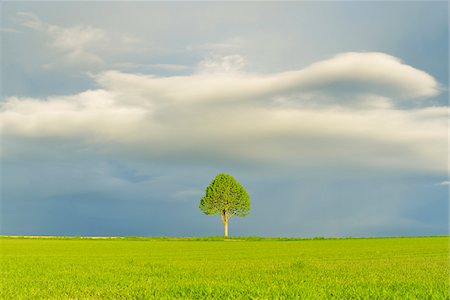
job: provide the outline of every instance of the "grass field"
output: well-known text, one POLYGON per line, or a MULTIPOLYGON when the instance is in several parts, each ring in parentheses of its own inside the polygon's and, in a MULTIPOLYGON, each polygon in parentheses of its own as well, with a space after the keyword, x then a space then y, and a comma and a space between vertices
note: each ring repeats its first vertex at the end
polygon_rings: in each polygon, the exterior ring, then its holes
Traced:
POLYGON ((225 242, 221 239, 194 239, 190 240, 154 239, 51 239, 11 238, 2 237, 1 241, 1 299, 203 299, 292 299, 296 298, 307 299, 449 299, 449 237, 412 238, 299 240, 243 239, 225 242))

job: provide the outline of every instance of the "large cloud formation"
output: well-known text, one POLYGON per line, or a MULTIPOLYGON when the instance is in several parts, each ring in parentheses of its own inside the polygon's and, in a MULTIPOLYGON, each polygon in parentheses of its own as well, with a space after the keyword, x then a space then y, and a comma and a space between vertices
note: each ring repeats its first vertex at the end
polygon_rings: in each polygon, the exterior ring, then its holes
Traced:
MULTIPOLYGON (((260 163, 289 166, 326 166, 334 164, 370 168, 419 170, 442 173, 446 172, 447 146, 447 107, 426 106, 426 99, 439 94, 440 86, 432 76, 384 53, 344 53, 298 70, 272 74, 256 74, 242 71, 240 67, 243 63, 241 58, 225 59, 226 68, 218 68, 220 61, 212 69, 201 69, 189 76, 160 77, 111 71, 92 76, 100 88, 68 96, 55 96, 44 99, 11 97, 2 104, 0 115, 4 138, 10 141, 71 140, 92 151, 106 152, 129 158, 204 161, 211 159, 238 162, 260 163), (240 68, 233 68, 232 61, 237 61, 240 68)), ((19 154, 4 146, 4 159, 13 159, 19 154)))

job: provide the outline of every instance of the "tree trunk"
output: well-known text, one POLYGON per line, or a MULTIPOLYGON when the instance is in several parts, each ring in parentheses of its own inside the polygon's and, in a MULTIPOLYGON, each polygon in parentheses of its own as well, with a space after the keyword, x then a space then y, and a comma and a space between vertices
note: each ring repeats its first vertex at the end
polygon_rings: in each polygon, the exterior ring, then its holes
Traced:
POLYGON ((223 211, 222 215, 221 213, 221 218, 224 225, 224 237, 227 238, 228 238, 228 226, 229 216, 227 211, 223 211))
POLYGON ((228 221, 226 218, 224 221, 224 237, 227 238, 228 238, 228 221))

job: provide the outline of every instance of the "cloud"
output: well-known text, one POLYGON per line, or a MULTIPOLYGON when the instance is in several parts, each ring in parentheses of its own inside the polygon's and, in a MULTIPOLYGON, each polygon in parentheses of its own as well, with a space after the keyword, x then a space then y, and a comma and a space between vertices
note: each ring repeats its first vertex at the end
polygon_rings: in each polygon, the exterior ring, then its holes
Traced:
POLYGON ((103 60, 99 54, 95 53, 94 49, 100 45, 108 41, 108 37, 106 32, 100 29, 91 26, 79 25, 72 27, 62 27, 43 22, 38 16, 31 12, 18 12, 17 15, 18 22, 24 26, 46 34, 50 40, 50 48, 62 56, 65 62, 69 64, 102 64, 103 60))
POLYGON ((181 71, 185 71, 190 69, 191 67, 186 65, 178 64, 170 64, 166 63, 154 64, 132 63, 118 63, 113 65, 118 68, 120 68, 130 69, 141 68, 155 70, 174 71, 172 72, 181 71))
POLYGON ((16 16, 19 23, 26 27, 37 30, 44 30, 48 26, 42 22, 38 17, 37 15, 31 12, 18 12, 16 16))
POLYGON ((244 38, 240 37, 234 37, 232 38, 226 39, 222 41, 216 42, 205 43, 200 45, 190 46, 189 45, 188 50, 198 50, 209 53, 224 54, 224 53, 235 52, 241 49, 245 46, 246 42, 244 38))
POLYGON ((199 73, 223 73, 238 72, 244 69, 247 63, 245 59, 239 55, 235 55, 219 56, 215 55, 203 60, 200 62, 197 71, 199 73))
MULTIPOLYGON (((234 71, 230 72, 195 73, 189 76, 159 77, 110 71, 93 76, 100 88, 71 96, 50 97, 45 99, 10 97, 2 105, 0 116, 5 138, 9 140, 73 140, 83 144, 86 148, 127 158, 137 158, 154 160, 207 162, 211 160, 240 164, 245 163, 292 167, 320 167, 343 166, 387 170, 414 170, 443 173, 446 169, 447 143, 447 107, 401 108, 395 105, 398 98, 407 100, 434 96, 440 91, 437 82, 427 73, 404 64, 394 57, 381 53, 345 53, 299 70, 272 74, 257 74, 234 71), (347 88, 335 88, 344 83, 347 88)), ((3 157, 13 159, 16 154, 5 148, 3 157)))
POLYGON ((44 34, 48 40, 48 45, 51 50, 61 58, 47 64, 43 67, 48 68, 54 68, 61 64, 75 66, 100 66, 105 64, 104 57, 112 53, 135 51, 139 46, 143 46, 142 42, 135 38, 127 35, 108 32, 102 29, 91 26, 80 24, 69 27, 60 26, 44 22, 35 14, 31 12, 18 12, 16 16, 17 22, 24 26, 44 34))
POLYGON ((443 181, 439 183, 439 185, 444 186, 449 186, 450 185, 450 181, 443 181))
POLYGON ((22 33, 18 30, 13 28, 1 27, 0 28, 0 32, 5 33, 22 33))
POLYGON ((183 71, 189 69, 190 67, 185 65, 177 64, 151 64, 147 67, 154 69, 158 69, 170 71, 183 71))
POLYGON ((408 98, 427 97, 434 96, 439 93, 439 86, 433 77, 423 71, 416 69, 411 66, 404 64, 397 58, 384 53, 370 52, 357 53, 352 52, 340 54, 330 59, 316 63, 303 70, 303 74, 296 74, 300 77, 303 75, 305 84, 311 88, 327 86, 327 88, 336 89, 340 88, 365 93, 383 94, 387 92, 393 96, 408 98))
POLYGON ((273 100, 282 100, 294 104, 303 104, 313 101, 316 106, 326 99, 326 104, 347 105, 354 100, 362 99, 367 103, 372 100, 376 102, 382 101, 384 105, 386 101, 397 99, 405 99, 431 97, 439 94, 439 86, 433 77, 422 71, 401 63, 397 58, 381 53, 346 53, 312 65, 300 70, 271 74, 257 74, 238 72, 240 68, 244 63, 240 56, 227 56, 205 64, 211 67, 210 72, 199 72, 190 76, 156 77, 110 71, 99 74, 96 78, 100 85, 108 89, 136 88, 146 94, 145 103, 157 103, 161 101, 175 101, 180 103, 255 102, 261 102, 268 99, 273 100))

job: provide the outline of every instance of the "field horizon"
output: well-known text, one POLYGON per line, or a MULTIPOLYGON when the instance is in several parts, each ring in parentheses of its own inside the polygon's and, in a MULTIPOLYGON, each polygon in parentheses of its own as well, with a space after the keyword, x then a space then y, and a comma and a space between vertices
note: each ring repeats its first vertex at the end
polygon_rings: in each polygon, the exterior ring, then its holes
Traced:
POLYGON ((226 237, 222 236, 131 236, 115 236, 78 235, 0 235, 0 239, 4 238, 19 239, 95 239, 105 239, 136 240, 159 240, 188 241, 190 240, 195 241, 199 241, 203 240, 208 241, 232 240, 253 241, 261 240, 276 241, 290 241, 313 240, 336 240, 359 239, 390 239, 413 238, 443 238, 447 237, 450 238, 450 234, 448 235, 427 235, 383 236, 349 236, 341 237, 325 236, 303 237, 270 236, 230 236, 226 237))

